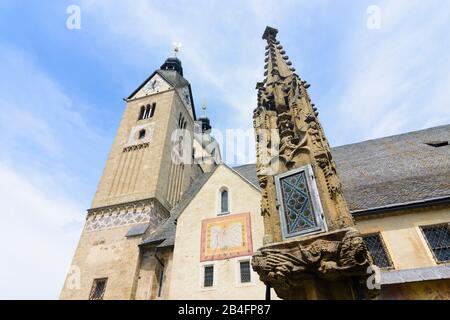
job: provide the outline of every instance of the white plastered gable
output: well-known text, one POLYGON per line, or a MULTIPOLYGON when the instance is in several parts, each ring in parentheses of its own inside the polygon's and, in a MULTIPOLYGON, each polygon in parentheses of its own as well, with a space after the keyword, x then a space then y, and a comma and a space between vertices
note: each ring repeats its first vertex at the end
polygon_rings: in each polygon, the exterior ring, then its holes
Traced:
POLYGON ((172 86, 162 77, 157 73, 155 73, 154 76, 149 79, 136 94, 133 95, 131 99, 134 99, 143 97, 162 92, 172 89, 172 86))

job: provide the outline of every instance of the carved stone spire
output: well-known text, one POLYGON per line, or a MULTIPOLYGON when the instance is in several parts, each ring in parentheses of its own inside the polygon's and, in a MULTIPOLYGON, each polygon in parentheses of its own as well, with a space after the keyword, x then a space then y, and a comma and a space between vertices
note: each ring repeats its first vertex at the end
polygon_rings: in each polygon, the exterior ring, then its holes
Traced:
POLYGON ((276 40, 276 36, 279 30, 267 26, 262 38, 267 41, 265 56, 265 83, 270 84, 277 81, 280 77, 285 78, 292 75, 295 70, 293 67, 289 67, 293 64, 289 60, 289 58, 286 53, 279 41, 276 40))
MULTIPOLYGON (((265 57, 265 80, 257 84, 258 96, 257 107, 254 111, 254 126, 256 134, 257 173, 262 191, 261 209, 265 226, 264 247, 255 254, 252 264, 264 282, 273 286, 279 296, 283 298, 304 297, 299 292, 305 292, 305 279, 321 281, 330 275, 334 278, 346 277, 350 274, 361 276, 372 262, 370 255, 356 229, 343 195, 342 188, 328 142, 318 118, 318 113, 307 92, 309 85, 295 73, 282 46, 276 38, 278 30, 267 26, 262 37, 267 41, 265 57), (298 287, 299 293, 291 292, 290 287, 298 287)), ((319 286, 323 292, 328 285, 324 284, 319 286)), ((344 287, 348 279, 344 279, 341 283, 344 287)), ((323 298, 331 293, 320 293, 323 298)))

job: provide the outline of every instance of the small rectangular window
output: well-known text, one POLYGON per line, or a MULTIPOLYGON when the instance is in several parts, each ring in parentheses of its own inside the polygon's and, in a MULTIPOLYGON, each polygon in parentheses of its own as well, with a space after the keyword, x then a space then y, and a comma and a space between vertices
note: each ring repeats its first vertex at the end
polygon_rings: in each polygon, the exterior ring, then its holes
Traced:
POLYGON ((214 282, 214 266, 205 266, 204 269, 204 287, 212 287, 214 282))
POLYGON ((424 235, 429 247, 433 253, 435 260, 439 263, 445 263, 450 261, 450 226, 449 222, 444 224, 428 226, 422 226, 421 229, 424 235))
POLYGON ((250 261, 241 261, 240 264, 240 275, 241 283, 247 283, 251 282, 251 276, 250 265, 250 261))
POLYGON ((107 282, 107 278, 103 278, 99 279, 95 279, 92 286, 89 298, 89 300, 103 300, 107 282))
POLYGON ((380 268, 389 269, 393 267, 391 260, 388 254, 383 241, 379 233, 374 233, 376 234, 364 235, 362 237, 366 245, 372 256, 374 264, 380 268))

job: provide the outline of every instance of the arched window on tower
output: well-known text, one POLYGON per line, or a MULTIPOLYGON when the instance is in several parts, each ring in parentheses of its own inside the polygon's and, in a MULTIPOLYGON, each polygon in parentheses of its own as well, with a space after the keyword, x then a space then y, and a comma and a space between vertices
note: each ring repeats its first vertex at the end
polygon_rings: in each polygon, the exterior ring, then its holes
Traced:
POLYGON ((156 107, 156 103, 153 103, 152 106, 150 116, 151 119, 154 115, 156 107))
POLYGON ((144 138, 146 133, 145 129, 143 129, 139 131, 139 136, 138 137, 139 139, 143 139, 144 138))
POLYGON ((224 188, 222 188, 220 192, 220 214, 228 214, 229 212, 229 198, 228 189, 224 188))
POLYGON ((140 120, 144 119, 145 111, 145 106, 141 106, 140 112, 139 115, 138 120, 140 120))
POLYGON ((151 110, 151 106, 149 103, 146 107, 146 109, 144 119, 145 119, 149 118, 151 110))
POLYGON ((181 112, 178 120, 177 128, 181 128, 183 118, 182 120, 182 115, 181 112))

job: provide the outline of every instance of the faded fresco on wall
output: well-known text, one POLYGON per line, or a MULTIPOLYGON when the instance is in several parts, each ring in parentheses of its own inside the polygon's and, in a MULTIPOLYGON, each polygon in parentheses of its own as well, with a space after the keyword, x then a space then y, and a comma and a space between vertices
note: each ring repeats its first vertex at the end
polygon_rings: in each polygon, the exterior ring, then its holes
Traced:
POLYGON ((235 257, 251 255, 253 253, 251 233, 250 217, 250 213, 244 213, 242 214, 232 214, 210 219, 206 219, 202 221, 201 241, 201 251, 200 260, 203 261, 218 260, 227 259, 235 257))

